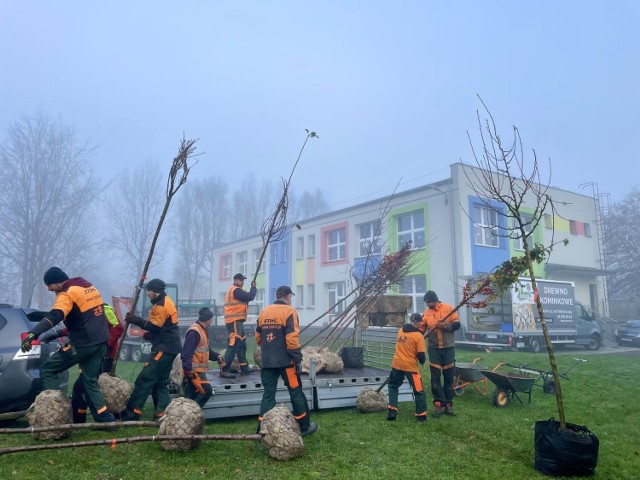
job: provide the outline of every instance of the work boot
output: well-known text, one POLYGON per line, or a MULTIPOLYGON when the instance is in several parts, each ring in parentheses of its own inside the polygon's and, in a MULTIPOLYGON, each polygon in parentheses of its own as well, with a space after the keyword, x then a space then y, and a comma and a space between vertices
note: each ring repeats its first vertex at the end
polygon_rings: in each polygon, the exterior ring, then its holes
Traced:
POLYGON ((453 409, 452 404, 446 403, 444 409, 444 414, 451 416, 456 416, 456 414, 454 410, 453 409))
POLYGON ((248 366, 242 366, 241 368, 240 375, 248 375, 255 372, 255 370, 251 368, 247 365, 248 366))
POLYGON ((308 428, 302 431, 301 432, 301 436, 305 436, 310 435, 314 433, 318 430, 318 424, 315 422, 310 422, 310 424, 308 428))
POLYGON ((261 421, 258 421, 257 429, 256 430, 256 434, 260 434, 261 425, 261 421))
POLYGON ((86 423, 86 410, 77 409, 73 411, 73 423, 76 424, 82 424, 86 423))
POLYGON ((426 414, 424 415, 420 415, 416 416, 416 421, 420 423, 425 422, 427 420, 427 416, 426 414))
POLYGON ((227 379, 235 379, 236 377, 236 375, 229 373, 231 372, 226 372, 223 370, 221 370, 220 373, 220 377, 227 379))
POLYGON ((434 402, 434 413, 432 414, 433 418, 439 418, 443 413, 443 409, 440 402, 434 402))
POLYGON ((158 422, 162 421, 163 420, 165 416, 165 412, 159 412, 155 414, 154 413, 153 421, 158 422))
POLYGON ((397 410, 389 409, 388 410, 387 420, 389 421, 393 421, 396 420, 397 416, 397 410))
POLYGON ((122 421, 138 421, 140 418, 140 414, 137 413, 127 408, 119 414, 122 421))

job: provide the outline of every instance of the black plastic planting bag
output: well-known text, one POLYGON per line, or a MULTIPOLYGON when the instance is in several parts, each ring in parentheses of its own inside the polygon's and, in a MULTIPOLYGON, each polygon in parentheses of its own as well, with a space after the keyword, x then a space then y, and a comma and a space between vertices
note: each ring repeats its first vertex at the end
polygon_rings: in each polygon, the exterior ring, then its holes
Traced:
POLYGON ((559 476, 588 476, 593 474, 597 465, 599 446, 599 441, 596 435, 583 426, 567 423, 565 430, 559 430, 559 422, 549 418, 549 420, 536 422, 534 439, 535 453, 535 469, 546 475, 559 476))
POLYGON ((339 355, 343 362, 345 368, 363 368, 364 364, 363 347, 343 347, 340 351, 339 355))

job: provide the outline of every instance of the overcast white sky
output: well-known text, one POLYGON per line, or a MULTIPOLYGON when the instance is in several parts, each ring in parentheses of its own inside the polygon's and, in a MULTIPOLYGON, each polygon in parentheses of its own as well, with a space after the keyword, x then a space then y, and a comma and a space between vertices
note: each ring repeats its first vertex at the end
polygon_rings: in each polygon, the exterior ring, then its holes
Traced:
POLYGON ((320 138, 308 144, 292 182, 296 191, 323 189, 332 208, 341 208, 391 193, 402 177, 401 191, 447 177, 450 163, 472 160, 465 131, 476 132, 477 93, 486 101, 505 136, 514 124, 519 127, 526 149, 535 148, 541 158, 552 158, 552 185, 578 192, 581 184, 593 182, 615 201, 639 184, 638 131, 640 124, 640 2, 635 0, 437 1, 219 1, 215 0, 57 1, 1 0, 0 11, 0 140, 4 140, 7 126, 41 108, 75 128, 80 138, 98 147, 94 157, 97 170, 106 179, 149 158, 169 166, 184 131, 188 138, 200 138, 198 151, 206 153, 191 175, 202 177, 221 175, 233 189, 248 171, 277 182, 289 174, 308 129, 316 131, 320 138))

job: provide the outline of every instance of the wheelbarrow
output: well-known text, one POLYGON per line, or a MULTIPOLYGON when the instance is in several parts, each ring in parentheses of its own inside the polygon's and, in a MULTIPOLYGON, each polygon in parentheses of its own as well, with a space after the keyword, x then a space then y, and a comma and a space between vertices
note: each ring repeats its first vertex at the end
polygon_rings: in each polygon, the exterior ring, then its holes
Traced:
POLYGON ((522 401, 517 393, 526 393, 528 396, 528 402, 531 403, 531 393, 537 378, 527 375, 520 374, 512 372, 507 372, 495 371, 504 364, 500 364, 493 370, 485 370, 482 372, 496 387, 492 397, 492 403, 497 407, 506 407, 514 397, 522 404, 522 401))
POLYGON ((455 395, 459 396, 463 394, 466 386, 471 385, 476 391, 482 395, 487 395, 488 391, 488 380, 482 371, 489 370, 488 366, 476 363, 482 358, 480 357, 474 359, 471 363, 456 363, 455 367, 454 382, 454 386, 453 390, 455 395))
MULTIPOLYGON (((516 366, 508 364, 504 364, 516 370, 523 375, 531 375, 538 376, 534 384, 542 387, 544 393, 551 394, 555 393, 555 383, 553 379, 553 373, 551 369, 547 370, 542 370, 529 367, 525 364, 523 364, 516 366)), ((587 362, 584 359, 574 358, 574 363, 564 371, 558 373, 559 378, 569 380, 568 373, 580 363, 587 362)))

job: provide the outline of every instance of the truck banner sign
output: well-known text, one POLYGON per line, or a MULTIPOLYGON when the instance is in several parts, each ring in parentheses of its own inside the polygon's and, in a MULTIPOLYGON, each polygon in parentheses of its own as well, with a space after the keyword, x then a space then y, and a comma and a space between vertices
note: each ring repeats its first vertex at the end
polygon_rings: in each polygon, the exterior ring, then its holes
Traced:
MULTIPOLYGON (((575 328, 575 316, 574 287, 572 283, 537 280, 538 294, 541 301, 546 322, 550 330, 557 329, 575 328)), ((513 320, 513 330, 516 334, 540 330, 540 321, 536 305, 535 293, 529 280, 521 279, 519 284, 514 284, 511 289, 513 320)))

